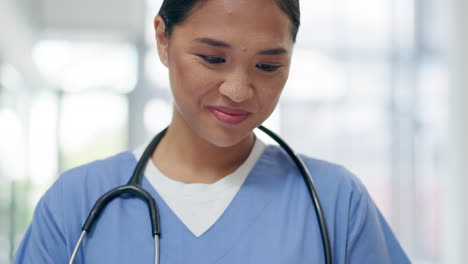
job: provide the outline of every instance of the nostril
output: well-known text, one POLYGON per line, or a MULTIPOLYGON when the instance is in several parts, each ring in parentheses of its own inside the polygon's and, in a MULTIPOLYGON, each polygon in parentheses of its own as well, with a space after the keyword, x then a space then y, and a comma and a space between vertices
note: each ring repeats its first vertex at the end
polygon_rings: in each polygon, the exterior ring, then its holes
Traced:
POLYGON ((242 81, 239 81, 235 82, 225 82, 220 86, 219 90, 221 94, 227 97, 231 100, 237 103, 240 103, 250 99, 252 96, 253 92, 252 91, 252 87, 246 82, 242 81))
POLYGON ((250 93, 248 88, 234 88, 220 93, 227 97, 231 100, 237 103, 241 103, 251 98, 250 93))

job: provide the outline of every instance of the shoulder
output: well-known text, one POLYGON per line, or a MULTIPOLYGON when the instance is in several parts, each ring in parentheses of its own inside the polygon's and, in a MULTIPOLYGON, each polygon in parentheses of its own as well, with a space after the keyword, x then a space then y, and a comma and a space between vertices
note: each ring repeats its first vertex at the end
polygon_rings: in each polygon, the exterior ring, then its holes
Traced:
MULTIPOLYGON (((69 190, 81 186, 92 187, 112 185, 122 183, 124 173, 132 170, 136 163, 135 159, 131 152, 126 151, 104 159, 98 160, 67 170, 60 175, 56 183, 60 184, 64 190, 69 190)), ((127 178, 131 178, 129 174, 127 178)))
MULTIPOLYGON (((371 198, 367 190, 358 177, 342 166, 337 164, 309 157, 305 155, 299 155, 305 164, 313 179, 329 226, 329 230, 334 248, 334 254, 337 262, 350 263, 410 263, 405 253, 399 244, 390 227, 371 198)), ((278 147, 274 147, 271 151, 279 162, 286 164, 290 167, 289 179, 295 182, 294 189, 305 197, 309 195, 303 179, 293 163, 288 157, 285 151, 278 147), (289 162, 283 162, 287 158, 289 162)), ((311 205, 306 209, 311 212, 311 205)))
POLYGON ((128 167, 134 166, 136 162, 132 153, 127 151, 128 152, 123 152, 107 158, 93 161, 89 163, 79 166, 75 167, 64 172, 60 175, 57 181, 61 181, 65 184, 71 184, 80 183, 85 184, 89 182, 112 181, 119 181, 118 176, 121 174, 122 170, 128 170, 128 167))
POLYGON ((125 183, 124 179, 129 177, 136 163, 131 152, 124 152, 102 160, 95 161, 69 170, 61 174, 58 178, 42 197, 36 207, 32 221, 17 253, 15 263, 33 262, 50 263, 50 262, 59 263, 66 261, 67 257, 66 252, 71 252, 81 232, 81 228, 93 204, 102 193, 118 185, 125 183))
MULTIPOLYGON (((361 203, 371 200, 367 190, 358 177, 343 166, 338 164, 300 154, 299 155, 310 173, 322 205, 329 220, 336 219, 349 219, 353 216, 361 203)), ((286 174, 285 180, 291 191, 299 195, 305 199, 309 200, 310 196, 303 177, 297 167, 287 153, 281 147, 269 145, 267 150, 268 154, 268 158, 277 163, 281 163, 286 174)))
POLYGON ((356 192, 358 193, 367 192, 365 187, 357 176, 345 167, 341 165, 327 161, 309 157, 304 155, 300 155, 306 166, 310 172, 314 180, 319 187, 328 189, 333 188, 339 188, 341 191, 346 190, 350 192, 356 192))
POLYGON ((367 189, 358 177, 344 166, 330 162, 313 158, 304 155, 300 155, 309 170, 314 180, 318 192, 323 203, 330 207, 332 204, 341 210, 344 214, 340 216, 350 219, 355 213, 359 206, 364 202, 372 201, 367 189))
MULTIPOLYGON (((361 193, 362 192, 367 192, 364 186, 357 176, 341 165, 327 161, 315 158, 302 154, 297 154, 302 160, 310 173, 318 190, 328 192, 334 189, 338 189, 342 191, 355 192, 361 193)), ((268 156, 273 162, 282 163, 292 175, 300 175, 299 171, 294 163, 285 150, 278 146, 269 145, 267 148, 268 156)), ((302 180, 302 177, 294 177, 295 179, 302 180)))
POLYGON ((115 187, 126 183, 134 169, 136 162, 131 152, 124 152, 101 160, 97 160, 68 170, 62 173, 41 199, 41 202, 47 205, 57 215, 57 219, 65 222, 78 220, 82 222, 82 218, 86 216, 89 210, 97 199, 104 193, 115 187))
POLYGON ((46 199, 48 195, 53 194, 62 193, 62 195, 78 195, 80 196, 104 188, 108 188, 114 185, 123 184, 126 176, 131 177, 127 174, 132 172, 137 162, 131 152, 126 151, 107 158, 93 161, 67 170, 60 174, 54 183, 49 189, 45 195, 46 199))
POLYGON ((78 207, 87 207, 95 202, 98 197, 112 188, 125 184, 128 180, 136 164, 133 153, 126 151, 104 159, 94 161, 68 170, 62 173, 46 193, 44 198, 53 203, 47 196, 52 196, 57 204, 57 200, 61 201, 58 206, 65 204, 67 202, 69 206, 78 207))

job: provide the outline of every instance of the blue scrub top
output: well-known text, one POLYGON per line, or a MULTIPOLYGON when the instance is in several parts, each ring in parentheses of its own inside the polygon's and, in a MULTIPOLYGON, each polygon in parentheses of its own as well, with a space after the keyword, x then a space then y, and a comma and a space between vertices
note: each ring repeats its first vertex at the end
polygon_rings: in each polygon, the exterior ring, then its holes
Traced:
MULTIPOLYGON (((286 263, 324 263, 322 243, 318 224, 312 202, 303 179, 295 166, 283 150, 275 146, 268 146, 253 168, 242 187, 221 217, 200 237, 194 236, 165 203, 145 177, 141 185, 157 200, 161 218, 160 264, 193 264, 286 263)), ((42 198, 38 204, 32 221, 17 252, 14 263, 67 263, 81 232, 82 226, 96 200, 107 191, 128 181, 137 162, 131 152, 124 152, 112 157, 72 169, 62 174, 42 198)), ((361 182, 347 170, 337 165, 314 159, 303 157, 314 179, 324 210, 329 229, 335 263, 405 264, 410 262, 384 219, 361 182)), ((132 197, 117 198, 107 206, 91 231, 85 238, 74 263, 154 263, 154 246, 147 206, 142 200, 132 197)))

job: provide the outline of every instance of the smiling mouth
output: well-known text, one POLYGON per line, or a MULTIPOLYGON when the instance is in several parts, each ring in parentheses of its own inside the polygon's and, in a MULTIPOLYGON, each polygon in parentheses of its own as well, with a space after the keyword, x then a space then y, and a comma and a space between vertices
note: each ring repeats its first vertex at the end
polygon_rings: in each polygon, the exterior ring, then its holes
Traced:
POLYGON ((224 124, 231 125, 236 125, 241 123, 247 118, 250 113, 250 112, 240 109, 236 109, 224 107, 216 107, 210 106, 208 108, 216 120, 224 124))

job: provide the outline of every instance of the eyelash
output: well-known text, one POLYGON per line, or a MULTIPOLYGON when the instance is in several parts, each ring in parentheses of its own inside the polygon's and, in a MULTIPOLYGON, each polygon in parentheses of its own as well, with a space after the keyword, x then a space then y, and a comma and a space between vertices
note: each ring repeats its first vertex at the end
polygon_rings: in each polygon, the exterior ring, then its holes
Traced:
POLYGON ((201 58, 208 63, 213 64, 217 64, 224 63, 226 60, 220 57, 213 56, 197 55, 201 58))
MULTIPOLYGON (((213 56, 197 55, 201 58, 206 62, 212 64, 220 64, 226 62, 226 60, 220 57, 213 56)), ((282 66, 278 65, 261 64, 257 64, 256 67, 266 72, 273 72, 277 70, 282 66)))
POLYGON ((273 72, 279 69, 282 66, 277 65, 261 64, 257 64, 256 67, 264 71, 269 72, 273 72))

